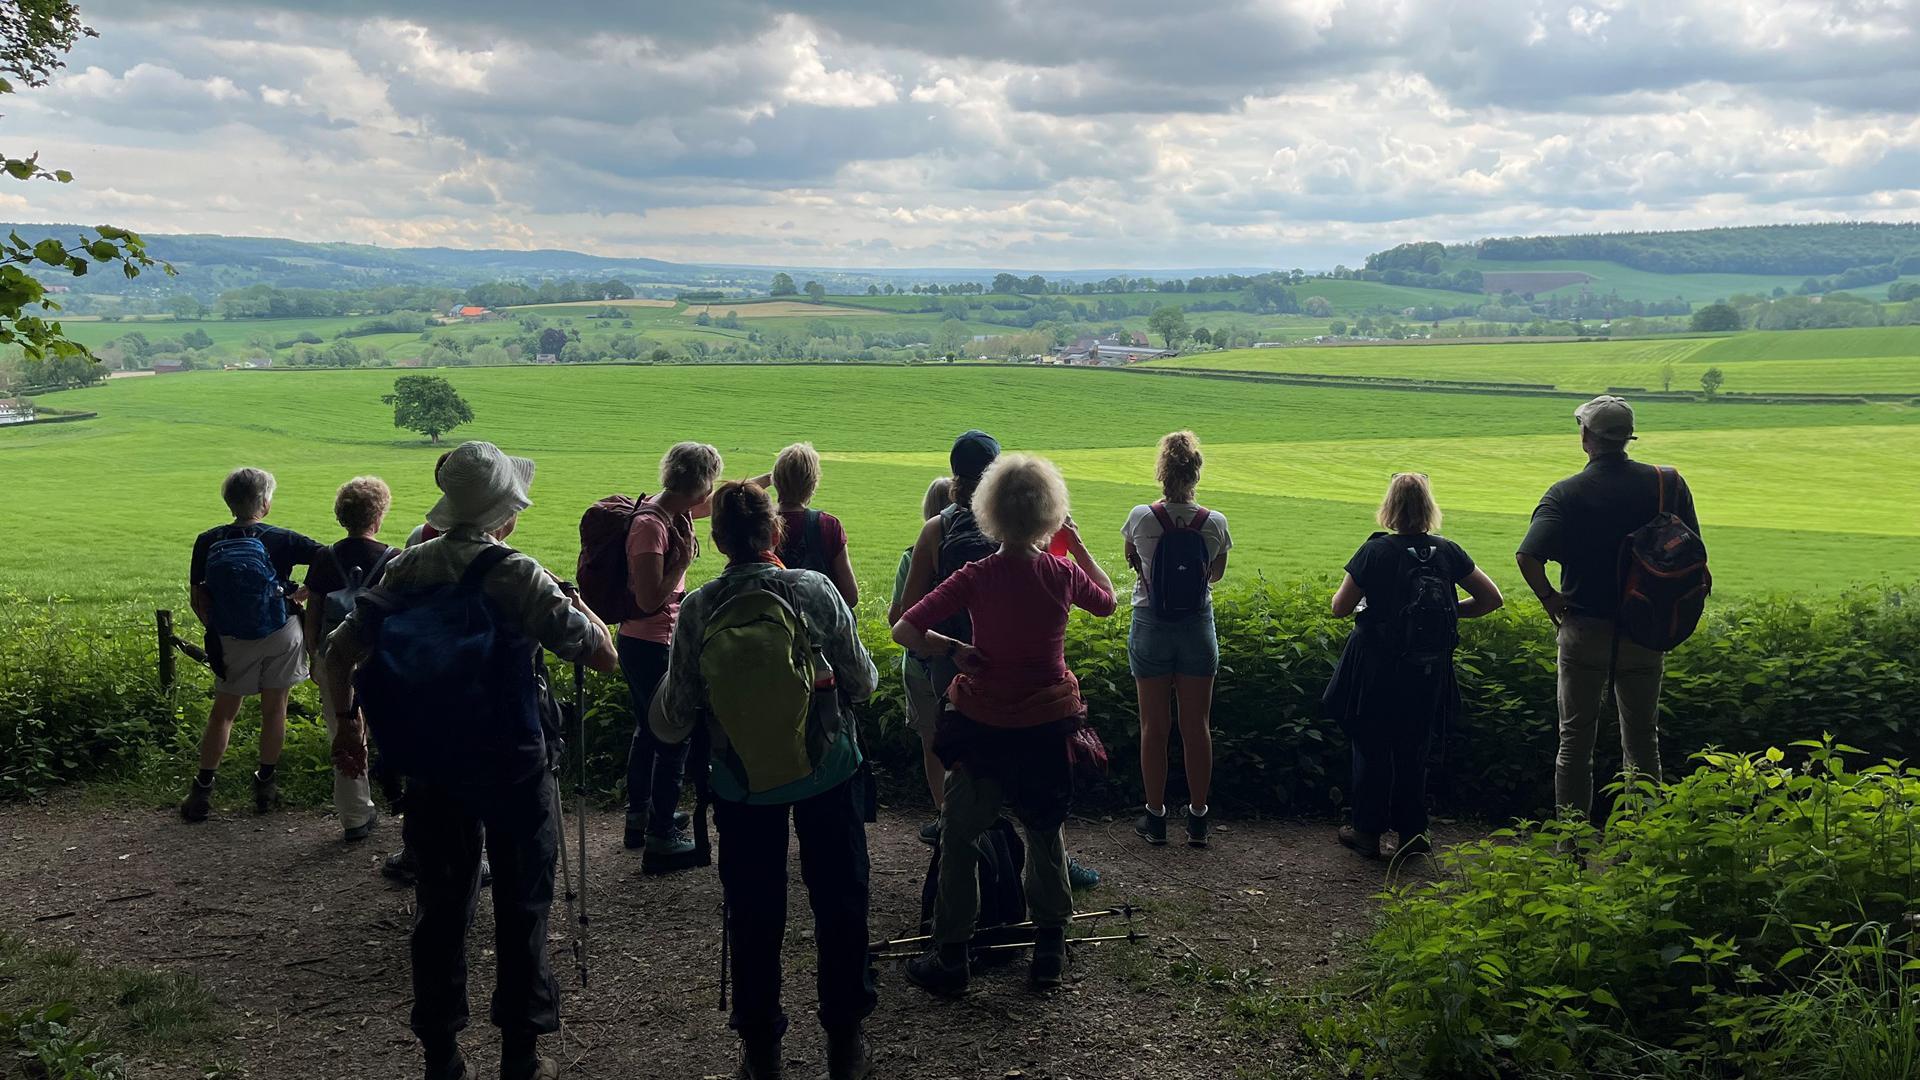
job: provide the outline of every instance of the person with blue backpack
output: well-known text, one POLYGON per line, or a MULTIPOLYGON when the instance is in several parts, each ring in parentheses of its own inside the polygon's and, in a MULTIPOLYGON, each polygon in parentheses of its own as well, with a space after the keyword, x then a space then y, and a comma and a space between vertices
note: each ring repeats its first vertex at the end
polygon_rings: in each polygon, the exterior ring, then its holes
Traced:
POLYGON ((1177 431, 1161 438, 1156 469, 1163 496, 1161 501, 1134 507, 1122 530, 1127 560, 1136 573, 1128 647, 1129 666, 1136 682, 1140 719, 1140 761, 1146 804, 1136 823, 1136 833, 1154 847, 1167 843, 1167 809, 1164 802, 1168 768, 1168 741, 1176 706, 1189 794, 1186 816, 1187 844, 1208 847, 1211 834, 1210 795, 1213 755, 1209 723, 1214 682, 1219 668, 1219 651, 1211 601, 1211 587, 1224 576, 1232 541, 1225 516, 1193 501, 1204 461, 1198 439, 1191 431, 1177 431))
POLYGON ((217 770, 227 748, 233 724, 246 697, 259 696, 262 716, 258 769, 253 776, 254 809, 259 813, 269 813, 277 797, 277 767, 284 741, 290 689, 308 679, 309 669, 292 579, 294 566, 311 566, 327 549, 303 534, 265 524, 276 487, 273 475, 256 467, 234 469, 222 483, 222 497, 235 520, 200 533, 193 545, 189 577, 191 606, 206 630, 206 649, 214 674, 214 700, 200 746, 199 769, 179 810, 185 822, 203 822, 210 815, 217 770))
POLYGON ((863 1080, 873 1068, 861 1025, 878 1002, 867 949, 870 869, 865 825, 873 812, 851 705, 867 700, 877 687, 878 672, 856 631, 852 613, 830 578, 816 571, 783 567, 778 557, 783 521, 766 489, 755 482, 729 482, 712 494, 711 537, 728 564, 719 576, 683 598, 674 632, 669 670, 647 718, 652 731, 665 744, 691 743, 695 731, 705 731, 710 756, 695 767, 710 771, 731 978, 736 989, 729 1024, 741 1039, 740 1078, 779 1080, 784 1069, 781 1045, 788 1021, 780 1003, 781 947, 786 926, 789 832, 798 838, 801 871, 814 915, 818 1017, 827 1037, 828 1080, 863 1080))
POLYGON ((1395 473, 1376 517, 1384 531, 1373 533, 1346 564, 1345 575, 1330 605, 1336 618, 1354 617, 1355 624, 1323 699, 1323 710, 1342 725, 1350 741, 1352 822, 1337 829, 1337 841, 1371 859, 1431 851, 1426 791, 1428 749, 1435 730, 1445 731, 1461 707, 1454 660, 1459 620, 1485 616, 1504 605, 1500 589, 1457 543, 1437 534, 1443 517, 1424 473, 1395 473), (1388 829, 1399 833, 1397 846, 1382 841, 1388 829))
MULTIPOLYGON (((391 489, 378 477, 364 476, 350 480, 336 491, 334 515, 348 535, 328 547, 326 556, 315 561, 306 581, 308 593, 305 634, 310 651, 321 659, 326 638, 352 612, 360 596, 377 584, 395 550, 377 538, 392 501, 391 489)), ((355 842, 368 838, 378 819, 367 774, 352 776, 336 766, 333 778, 334 804, 345 842, 355 842)), ((347 710, 331 700, 323 682, 320 687, 321 704, 330 738, 337 736, 335 716, 347 710)))
POLYGON ((365 774, 368 730, 383 758, 407 780, 404 838, 417 864, 412 938, 412 1028, 424 1047, 427 1080, 464 1080, 469 1074, 456 1037, 468 1024, 466 940, 478 898, 483 845, 492 865, 496 980, 490 1017, 502 1035, 501 1080, 553 1080, 558 1062, 538 1054, 537 1039, 558 1029, 558 994, 548 958, 548 930, 560 826, 552 766, 559 750, 540 650, 608 674, 619 666, 611 636, 582 600, 536 561, 504 544, 529 505, 534 465, 485 442, 468 442, 453 450, 435 476, 443 495, 427 516, 437 536, 390 558, 381 578, 327 640, 321 675, 329 701, 359 704, 335 715, 334 763, 351 775, 365 774))

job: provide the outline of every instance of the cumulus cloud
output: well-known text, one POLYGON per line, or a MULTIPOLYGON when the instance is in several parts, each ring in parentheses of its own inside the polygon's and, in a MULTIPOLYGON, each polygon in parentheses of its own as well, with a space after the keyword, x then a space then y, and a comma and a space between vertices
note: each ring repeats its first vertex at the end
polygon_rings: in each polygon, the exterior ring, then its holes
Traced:
POLYGON ((101 31, 53 86, 20 96, 8 130, 82 175, 74 186, 36 186, 22 215, 51 220, 98 212, 149 230, 193 229, 468 246, 555 246, 687 260, 985 265, 1329 265, 1400 240, 1527 232, 1920 214, 1920 0, 1430 0, 1188 0, 993 0, 965 7, 829 0, 800 5, 718 0, 699 5, 528 5, 497 0, 338 0, 321 8, 288 0, 98 0, 87 12, 101 31))

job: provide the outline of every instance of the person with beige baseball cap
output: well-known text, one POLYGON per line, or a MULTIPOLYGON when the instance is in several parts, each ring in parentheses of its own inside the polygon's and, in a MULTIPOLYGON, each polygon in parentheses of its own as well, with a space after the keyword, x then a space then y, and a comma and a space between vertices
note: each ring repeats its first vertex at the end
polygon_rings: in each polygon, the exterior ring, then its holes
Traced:
POLYGON ((1670 494, 1662 496, 1662 469, 1629 459, 1627 448, 1637 437, 1634 408, 1620 396, 1604 395, 1580 405, 1573 414, 1588 461, 1583 470, 1554 484, 1540 500, 1516 555, 1521 574, 1557 627, 1559 736, 1555 778, 1555 805, 1591 816, 1593 808, 1592 760, 1604 699, 1611 681, 1618 708, 1623 762, 1628 772, 1657 780, 1661 772, 1657 722, 1664 654, 1643 647, 1618 631, 1621 543, 1654 516, 1665 506, 1698 535, 1699 525, 1691 493, 1677 471, 1667 470, 1670 494), (1559 563, 1562 578, 1557 589, 1547 579, 1546 562, 1559 563))
MULTIPOLYGON (((328 639, 322 671, 328 702, 360 702, 377 720, 400 709, 413 736, 391 755, 407 780, 404 838, 416 861, 411 1027, 424 1047, 428 1080, 460 1080, 470 1074, 455 1037, 468 1024, 465 942, 481 879, 482 839, 492 861, 497 971, 491 1018, 501 1031, 500 1075, 505 1080, 550 1080, 559 1074, 556 1060, 538 1055, 537 1038, 558 1030, 557 993, 547 949, 559 825, 535 673, 540 648, 607 673, 618 668, 610 633, 578 596, 532 558, 503 544, 529 506, 534 464, 485 442, 467 442, 449 453, 435 472, 442 496, 426 516, 437 535, 390 558, 373 603, 366 597, 328 639), (435 637, 417 612, 435 612, 436 597, 477 592, 483 595, 491 632, 481 636, 469 622, 458 635, 435 637), (471 693, 454 701, 446 679, 432 682, 400 660, 430 661, 474 639, 492 642, 471 669, 471 693), (356 688, 355 670, 367 666, 356 688)), ((335 765, 354 777, 366 771, 365 729, 359 708, 336 716, 335 765)), ((383 755, 397 749, 382 741, 383 755)))

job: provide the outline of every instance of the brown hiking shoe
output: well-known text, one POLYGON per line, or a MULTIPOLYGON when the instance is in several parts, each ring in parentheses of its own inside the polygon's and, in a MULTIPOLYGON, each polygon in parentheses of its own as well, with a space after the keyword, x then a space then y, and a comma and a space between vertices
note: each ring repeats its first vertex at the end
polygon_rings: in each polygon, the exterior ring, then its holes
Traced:
POLYGON ((1339 843, 1371 859, 1381 858, 1380 834, 1362 832, 1350 825, 1342 825, 1337 832, 1337 839, 1339 843))

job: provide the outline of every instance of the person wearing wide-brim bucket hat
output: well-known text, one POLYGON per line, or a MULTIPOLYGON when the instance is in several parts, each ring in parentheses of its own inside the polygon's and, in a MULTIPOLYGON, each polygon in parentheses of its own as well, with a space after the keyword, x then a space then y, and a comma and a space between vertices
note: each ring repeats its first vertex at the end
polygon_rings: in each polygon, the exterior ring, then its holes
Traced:
MULTIPOLYGON (((617 656, 606 628, 577 596, 536 561, 502 544, 527 508, 534 464, 484 442, 467 442, 448 454, 435 479, 443 494, 427 516, 439 535, 391 558, 376 590, 329 637, 322 672, 331 702, 359 701, 376 732, 394 735, 380 747, 406 778, 405 842, 417 861, 411 1026, 424 1047, 428 1080, 460 1080, 470 1074, 455 1037, 467 1024, 466 937, 479 886, 483 835, 493 871, 497 981, 491 1014, 502 1035, 500 1075, 507 1080, 543 1080, 558 1076, 558 1063, 537 1053, 537 1038, 558 1031, 557 990, 546 950, 559 831, 536 675, 540 648, 606 673, 617 669, 617 656), (492 633, 437 634, 433 617, 443 603, 450 619, 490 619, 492 633), (465 671, 468 677, 416 670, 421 658, 465 671), (473 592, 484 595, 483 615, 474 615, 473 592)), ((352 776, 366 772, 365 725, 356 709, 336 717, 335 764, 352 776)))
POLYGON ((475 441, 462 444, 451 453, 435 475, 443 497, 428 511, 427 522, 442 534, 464 525, 490 533, 505 527, 532 505, 529 491, 536 465, 531 459, 507 455, 492 443, 475 441))

